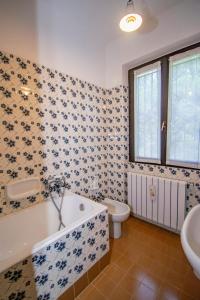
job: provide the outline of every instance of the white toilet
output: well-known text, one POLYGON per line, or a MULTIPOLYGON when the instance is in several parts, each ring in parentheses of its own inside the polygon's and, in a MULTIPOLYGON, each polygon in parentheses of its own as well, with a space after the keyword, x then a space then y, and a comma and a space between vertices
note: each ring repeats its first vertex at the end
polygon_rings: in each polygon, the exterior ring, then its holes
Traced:
POLYGON ((110 236, 116 239, 120 238, 121 236, 121 223, 126 220, 127 220, 130 214, 130 209, 128 205, 124 203, 107 198, 105 198, 103 202, 102 200, 102 204, 106 205, 108 208, 109 215, 110 219, 110 236))

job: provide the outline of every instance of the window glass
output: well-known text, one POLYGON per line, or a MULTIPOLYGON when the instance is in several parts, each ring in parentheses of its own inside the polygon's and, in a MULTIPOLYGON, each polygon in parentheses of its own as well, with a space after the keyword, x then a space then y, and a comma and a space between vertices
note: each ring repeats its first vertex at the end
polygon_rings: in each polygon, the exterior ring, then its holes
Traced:
POLYGON ((161 69, 160 62, 158 62, 139 69, 135 70, 134 75, 134 117, 135 157, 135 161, 140 161, 160 163, 160 141, 161 139, 160 134, 161 112, 161 69))
POLYGON ((196 49, 177 55, 170 57, 169 70, 169 86, 168 109, 168 122, 167 145, 167 164, 184 166, 199 167, 200 161, 200 48, 196 48, 196 49))

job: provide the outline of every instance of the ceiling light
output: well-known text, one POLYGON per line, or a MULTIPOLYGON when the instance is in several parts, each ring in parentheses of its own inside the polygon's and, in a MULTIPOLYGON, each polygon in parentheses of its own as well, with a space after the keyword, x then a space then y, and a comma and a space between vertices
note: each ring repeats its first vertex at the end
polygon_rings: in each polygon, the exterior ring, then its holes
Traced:
POLYGON ((141 15, 138 14, 134 12, 134 9, 133 0, 129 0, 127 3, 127 13, 121 20, 119 25, 121 30, 127 32, 131 32, 136 30, 140 27, 142 23, 142 19, 141 15))

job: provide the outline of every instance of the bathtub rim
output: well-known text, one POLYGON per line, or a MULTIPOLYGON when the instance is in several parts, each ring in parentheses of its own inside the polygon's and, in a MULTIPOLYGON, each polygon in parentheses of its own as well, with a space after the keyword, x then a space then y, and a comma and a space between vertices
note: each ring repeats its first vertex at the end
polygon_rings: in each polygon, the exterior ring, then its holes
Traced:
MULTIPOLYGON (((22 261, 38 252, 49 245, 58 240, 64 235, 74 230, 84 223, 95 217, 95 216, 99 214, 107 211, 108 214, 108 212, 107 207, 88 198, 77 194, 75 193, 69 192, 64 196, 66 197, 74 195, 84 199, 83 200, 88 202, 92 201, 93 206, 94 204, 94 208, 91 213, 91 211, 85 216, 84 216, 73 222, 61 230, 54 233, 48 236, 44 239, 33 245, 33 247, 28 248, 28 247, 23 250, 25 251, 20 251, 6 260, 0 260, 0 273, 4 272, 5 271, 11 267, 21 262, 22 261), (21 254, 24 253, 24 255, 21 254)), ((22 213, 24 210, 29 211, 27 210, 32 210, 34 206, 43 205, 47 202, 51 202, 51 200, 45 200, 29 207, 26 207, 25 209, 17 211, 15 213, 4 216, 1 218, 4 218, 22 213)))

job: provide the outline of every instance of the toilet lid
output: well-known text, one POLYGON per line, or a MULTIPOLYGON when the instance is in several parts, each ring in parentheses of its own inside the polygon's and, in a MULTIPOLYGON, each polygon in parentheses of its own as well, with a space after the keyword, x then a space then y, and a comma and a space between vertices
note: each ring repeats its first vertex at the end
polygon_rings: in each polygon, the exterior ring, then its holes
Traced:
POLYGON ((116 209, 118 208, 113 205, 109 203, 104 203, 104 205, 108 207, 109 214, 110 212, 112 214, 119 213, 119 210, 116 209))
POLYGON ((126 204, 112 200, 108 199, 106 199, 101 203, 104 204, 106 206, 107 206, 109 213, 114 215, 115 214, 123 214, 128 212, 129 211, 129 207, 126 204))

